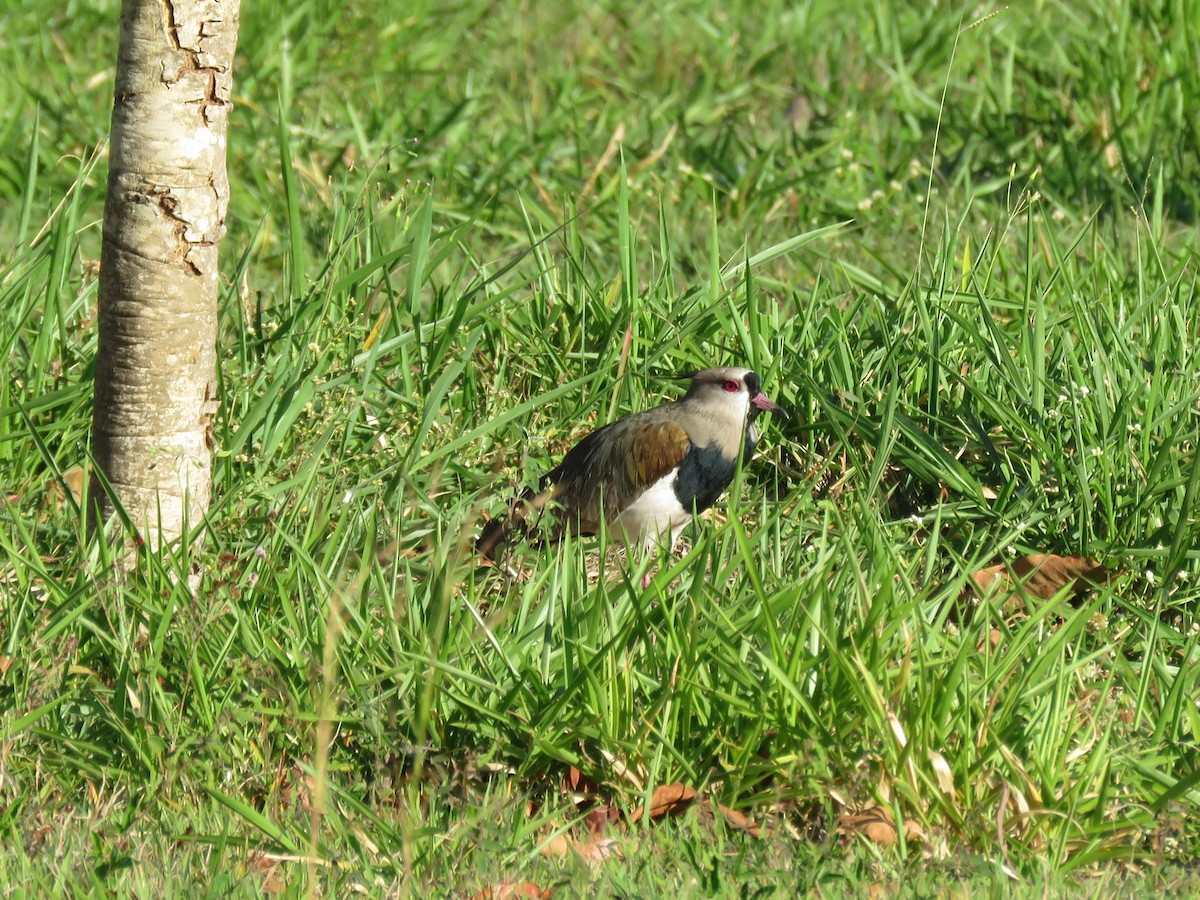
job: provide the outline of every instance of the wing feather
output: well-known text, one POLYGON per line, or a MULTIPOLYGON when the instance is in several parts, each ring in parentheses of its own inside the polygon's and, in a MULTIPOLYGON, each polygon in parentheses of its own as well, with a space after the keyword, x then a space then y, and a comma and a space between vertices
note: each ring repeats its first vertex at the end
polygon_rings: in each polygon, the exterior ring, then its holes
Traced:
POLYGON ((491 557, 499 545, 526 536, 534 526, 546 527, 541 515, 548 507, 557 508, 547 535, 554 540, 568 530, 581 534, 596 534, 604 523, 610 524, 644 492, 680 466, 693 444, 686 429, 673 416, 662 414, 670 405, 616 421, 590 434, 572 448, 557 467, 544 476, 537 490, 528 489, 511 503, 508 517, 488 522, 476 546, 483 555, 491 557))
POLYGON ((636 494, 652 486, 679 466, 687 452, 690 444, 689 435, 681 425, 672 421, 640 423, 634 430, 628 460, 627 477, 630 490, 636 494))
POLYGON ((546 476, 542 487, 557 486, 554 498, 563 511, 561 518, 566 526, 583 534, 597 533, 602 522, 610 523, 645 490, 677 467, 688 451, 690 441, 684 428, 676 422, 661 417, 638 414, 604 427, 590 435, 573 448, 558 467, 546 476))

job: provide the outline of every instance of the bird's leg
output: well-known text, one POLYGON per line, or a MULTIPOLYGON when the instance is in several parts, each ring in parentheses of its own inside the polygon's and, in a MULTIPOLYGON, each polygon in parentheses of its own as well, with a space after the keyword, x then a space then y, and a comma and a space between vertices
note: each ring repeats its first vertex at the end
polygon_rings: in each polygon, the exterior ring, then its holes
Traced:
MULTIPOLYGON (((680 523, 670 523, 668 528, 650 534, 645 543, 645 552, 657 555, 659 550, 665 550, 665 554, 669 559, 673 554, 678 538, 686 526, 688 519, 680 523)), ((642 578, 642 589, 646 590, 649 586, 655 573, 653 566, 642 578)))

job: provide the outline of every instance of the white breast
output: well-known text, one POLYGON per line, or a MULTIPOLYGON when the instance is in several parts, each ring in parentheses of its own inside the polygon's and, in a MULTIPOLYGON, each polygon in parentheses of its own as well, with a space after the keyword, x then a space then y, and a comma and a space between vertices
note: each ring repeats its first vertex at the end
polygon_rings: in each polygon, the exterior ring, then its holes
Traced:
POLYGON ((654 484, 621 512, 615 523, 624 533, 629 541, 642 540, 648 550, 662 544, 672 548, 679 534, 692 518, 691 511, 683 508, 675 494, 673 487, 678 471, 677 467, 654 484))

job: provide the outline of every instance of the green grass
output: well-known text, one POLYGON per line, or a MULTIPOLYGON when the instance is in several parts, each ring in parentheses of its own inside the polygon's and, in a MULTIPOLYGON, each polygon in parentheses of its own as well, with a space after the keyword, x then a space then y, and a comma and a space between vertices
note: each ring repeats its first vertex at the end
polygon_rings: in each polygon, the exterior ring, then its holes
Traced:
POLYGON ((26 5, 7 15, 0 113, 0 333, 6 370, 0 381, 0 883, 43 893, 253 895, 269 889, 461 896, 501 882, 531 881, 565 896, 786 896, 867 891, 1122 894, 1199 890, 1200 568, 1196 219, 1200 174, 1198 24, 1190 3, 1118 4, 1100 17, 1065 2, 979 9, 933 4, 619 4, 573 13, 569 4, 343 4, 244 7, 230 139, 231 210, 223 282, 215 497, 202 548, 142 559, 128 580, 113 580, 66 487, 71 470, 87 462, 99 233, 118 4, 26 5), (517 551, 526 581, 476 566, 468 550, 480 523, 594 425, 678 394, 670 374, 715 362, 752 365, 793 418, 769 424, 759 454, 676 558, 596 579, 596 541, 517 551), (562 780, 572 765, 601 787, 599 801, 635 811, 658 785, 681 780, 765 826, 755 839, 703 814, 615 832, 624 857, 592 866, 541 852, 555 831, 586 832, 562 780), (1092 555, 1118 574, 1081 598, 1030 599, 1024 615, 971 601, 963 588, 978 569, 1031 552, 1092 555), (843 807, 886 806, 926 835, 892 848, 837 833, 843 807))

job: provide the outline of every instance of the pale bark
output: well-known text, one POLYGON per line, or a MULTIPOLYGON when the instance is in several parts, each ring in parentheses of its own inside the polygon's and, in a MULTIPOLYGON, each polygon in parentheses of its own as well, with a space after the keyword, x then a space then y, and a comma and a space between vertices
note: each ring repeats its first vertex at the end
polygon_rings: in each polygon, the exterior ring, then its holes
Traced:
MULTIPOLYGON (((217 407, 215 386, 218 280, 218 245, 224 234, 229 188, 226 170, 226 134, 241 0, 123 0, 113 113, 99 292, 99 348, 96 362, 93 431, 93 457, 143 538, 154 547, 193 530, 206 513, 211 493, 211 418, 217 407)), ((93 478, 93 524, 106 522, 114 510, 111 502, 93 478)))

